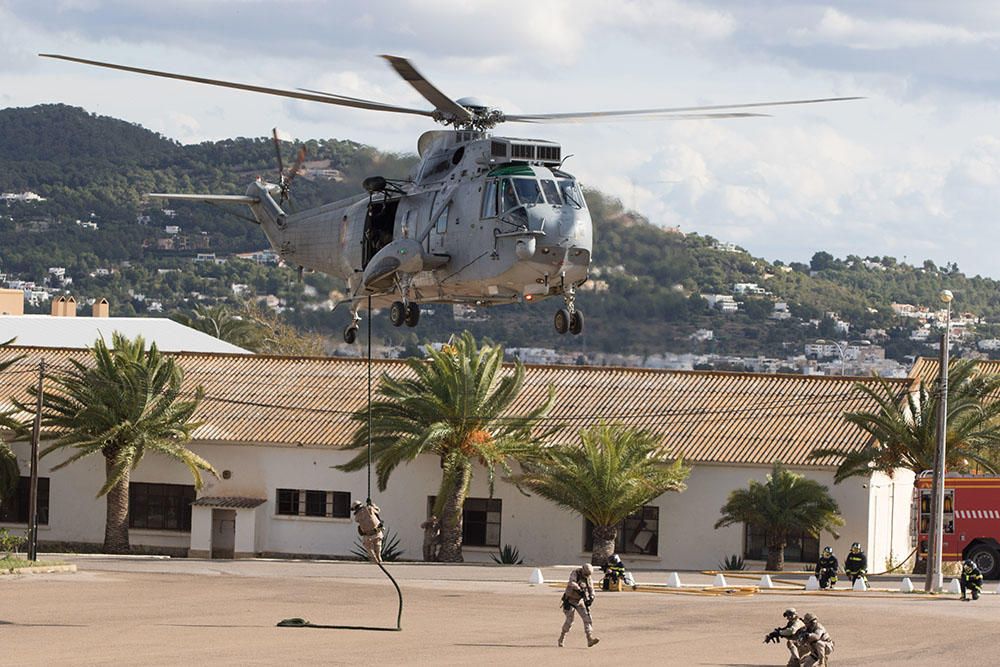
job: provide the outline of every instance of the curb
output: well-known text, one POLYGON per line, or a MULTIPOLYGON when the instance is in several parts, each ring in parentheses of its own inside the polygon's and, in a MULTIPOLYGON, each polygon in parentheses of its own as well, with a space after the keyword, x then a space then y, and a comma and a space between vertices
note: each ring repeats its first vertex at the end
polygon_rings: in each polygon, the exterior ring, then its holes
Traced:
POLYGON ((12 569, 0 570, 0 575, 37 574, 62 573, 71 572, 77 572, 77 566, 73 564, 57 565, 17 568, 12 569))

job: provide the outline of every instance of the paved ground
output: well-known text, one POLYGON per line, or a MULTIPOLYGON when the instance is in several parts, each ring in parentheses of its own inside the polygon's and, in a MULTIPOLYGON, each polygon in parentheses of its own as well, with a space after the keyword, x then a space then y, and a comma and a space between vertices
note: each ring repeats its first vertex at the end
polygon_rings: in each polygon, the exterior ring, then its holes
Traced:
MULTIPOLYGON (((394 628, 397 602, 392 586, 374 566, 357 563, 119 559, 80 557, 76 574, 0 576, 0 653, 3 663, 20 665, 177 664, 265 665, 280 664, 544 664, 783 665, 787 657, 784 647, 762 644, 763 634, 781 622, 781 611, 788 606, 817 613, 836 639, 835 665, 995 665, 993 642, 1000 598, 992 592, 976 603, 893 594, 812 594, 780 592, 741 597, 632 593, 600 594, 593 609, 601 644, 587 650, 578 622, 563 650, 554 645, 562 619, 558 589, 526 584, 531 568, 427 565, 389 565, 404 590, 403 632, 274 627, 278 620, 296 615, 320 623, 394 628)), ((665 582, 667 573, 642 572, 639 581, 665 582)), ((569 568, 546 568, 546 579, 565 579, 569 568)), ((685 582, 709 582, 711 578, 681 573, 685 582)))

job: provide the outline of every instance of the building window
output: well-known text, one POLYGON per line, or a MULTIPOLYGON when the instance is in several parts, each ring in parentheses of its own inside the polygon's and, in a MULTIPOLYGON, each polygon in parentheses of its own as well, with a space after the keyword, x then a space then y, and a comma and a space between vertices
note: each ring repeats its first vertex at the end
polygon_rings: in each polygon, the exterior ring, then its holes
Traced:
POLYGON ((139 529, 165 530, 191 532, 191 503, 196 499, 195 488, 191 485, 164 484, 131 482, 129 486, 129 527, 139 529))
MULTIPOLYGON (((621 554, 658 555, 658 520, 659 508, 655 506, 644 506, 629 516, 617 526, 617 533, 615 551, 621 554)), ((589 520, 585 520, 585 551, 593 551, 593 525, 589 520)))
MULTIPOLYGON (((784 552, 785 561, 810 563, 818 561, 819 556, 819 539, 806 533, 800 531, 789 534, 784 552)), ((753 560, 766 560, 768 552, 763 531, 748 525, 745 529, 745 536, 744 557, 753 560)))
POLYGON ((351 493, 347 492, 317 490, 277 489, 277 514, 289 516, 304 516, 334 518, 350 518, 351 493))
MULTIPOLYGON (((15 491, 8 497, 0 500, 0 523, 6 523, 29 524, 29 515, 30 477, 20 477, 15 491)), ((39 477, 38 482, 37 507, 39 525, 47 525, 49 521, 49 494, 50 482, 49 478, 39 477)))
MULTIPOLYGON (((500 547, 502 507, 502 500, 497 498, 467 498, 463 510, 463 546, 500 547)), ((428 517, 433 511, 436 497, 430 496, 428 500, 428 517)))

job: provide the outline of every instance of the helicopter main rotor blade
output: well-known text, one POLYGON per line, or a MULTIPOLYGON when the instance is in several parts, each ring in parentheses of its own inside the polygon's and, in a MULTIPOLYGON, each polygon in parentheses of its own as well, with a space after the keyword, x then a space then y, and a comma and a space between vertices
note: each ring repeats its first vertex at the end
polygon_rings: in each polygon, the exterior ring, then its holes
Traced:
POLYGON ((694 112, 808 104, 864 99, 864 97, 842 97, 764 102, 718 105, 606 111, 557 113, 547 114, 521 114, 505 115, 506 121, 543 123, 548 122, 568 122, 621 117, 677 117, 693 119, 702 118, 723 118, 757 116, 762 114, 725 115, 701 114, 686 116, 673 116, 686 112, 694 112))
POLYGON ((565 119, 536 119, 529 117, 505 117, 505 121, 527 123, 580 123, 603 120, 626 122, 645 121, 700 120, 771 117, 771 114, 742 112, 725 112, 720 113, 677 114, 651 115, 633 115, 604 117, 588 116, 565 119))
POLYGON ((147 69, 91 60, 56 54, 38 54, 39 56, 141 74, 253 92, 355 108, 432 117, 435 112, 396 106, 368 100, 334 95, 322 95, 267 87, 147 69))
POLYGON ((458 122, 466 122, 472 120, 473 116, 471 112, 448 97, 425 78, 406 58, 389 55, 380 56, 388 61, 395 71, 440 112, 458 122))

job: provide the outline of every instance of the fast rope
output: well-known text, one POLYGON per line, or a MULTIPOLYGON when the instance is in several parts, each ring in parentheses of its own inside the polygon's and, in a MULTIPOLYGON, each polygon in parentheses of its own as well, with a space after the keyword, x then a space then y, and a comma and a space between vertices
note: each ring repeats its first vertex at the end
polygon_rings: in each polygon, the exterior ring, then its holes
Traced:
MULTIPOLYGON (((396 591, 398 599, 397 619, 395 628, 364 626, 315 624, 301 618, 290 618, 280 621, 276 626, 283 627, 304 627, 326 629, 340 629, 378 631, 401 631, 401 618, 403 607, 403 600, 400 587, 395 579, 386 569, 380 561, 375 563, 392 583, 396 591)), ((368 439, 367 494, 366 503, 371 505, 372 464, 373 460, 372 447, 372 425, 373 419, 372 406, 372 298, 370 294, 368 298, 367 351, 367 392, 368 406, 367 422, 368 439)))

